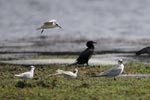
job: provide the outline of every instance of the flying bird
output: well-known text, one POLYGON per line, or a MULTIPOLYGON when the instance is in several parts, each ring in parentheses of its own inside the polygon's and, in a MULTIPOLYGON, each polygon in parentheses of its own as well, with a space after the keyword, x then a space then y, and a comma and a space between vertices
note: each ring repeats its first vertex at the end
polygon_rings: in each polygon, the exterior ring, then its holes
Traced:
POLYGON ((87 64, 88 66, 88 62, 92 55, 93 55, 95 47, 94 48, 94 44, 97 42, 92 41, 88 41, 86 44, 87 48, 82 52, 81 53, 78 58, 77 58, 75 63, 69 65, 83 64, 87 64))
POLYGON ((78 73, 78 69, 77 68, 73 70, 75 71, 66 71, 59 69, 57 69, 55 74, 51 74, 47 76, 61 75, 62 75, 69 78, 76 78, 78 73))
POLYGON ((57 21, 53 19, 54 20, 50 20, 44 23, 41 27, 37 28, 37 30, 38 30, 42 29, 41 33, 45 32, 44 31, 44 29, 56 28, 57 27, 62 28, 57 22, 57 21))
POLYGON ((143 54, 148 54, 150 57, 150 47, 146 47, 136 52, 136 54, 137 56, 143 54))
POLYGON ((34 75, 34 71, 35 67, 33 66, 29 66, 31 67, 30 71, 19 74, 16 74, 15 76, 20 78, 27 79, 32 79, 34 75))
POLYGON ((101 73, 94 75, 96 77, 114 77, 114 80, 116 80, 116 76, 118 76, 122 73, 124 69, 123 60, 121 59, 118 60, 118 65, 101 73))

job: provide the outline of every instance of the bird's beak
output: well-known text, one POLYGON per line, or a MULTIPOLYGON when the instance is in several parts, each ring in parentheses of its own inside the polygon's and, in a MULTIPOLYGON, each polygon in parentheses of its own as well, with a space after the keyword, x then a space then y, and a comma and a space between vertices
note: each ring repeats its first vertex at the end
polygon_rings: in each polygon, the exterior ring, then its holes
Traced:
POLYGON ((119 63, 123 63, 124 62, 119 60, 119 63))
POLYGON ((56 26, 62 29, 62 27, 60 25, 56 24, 56 26))

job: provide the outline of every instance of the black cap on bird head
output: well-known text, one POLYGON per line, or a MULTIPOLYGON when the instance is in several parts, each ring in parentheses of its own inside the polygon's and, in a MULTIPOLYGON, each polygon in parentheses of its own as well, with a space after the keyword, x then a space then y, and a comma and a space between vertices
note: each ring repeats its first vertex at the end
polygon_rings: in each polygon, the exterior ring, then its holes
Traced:
POLYGON ((77 73, 78 71, 77 67, 76 69, 74 69, 73 73, 77 73))
POLYGON ((123 63, 123 61, 124 60, 120 59, 119 58, 118 63, 123 63))

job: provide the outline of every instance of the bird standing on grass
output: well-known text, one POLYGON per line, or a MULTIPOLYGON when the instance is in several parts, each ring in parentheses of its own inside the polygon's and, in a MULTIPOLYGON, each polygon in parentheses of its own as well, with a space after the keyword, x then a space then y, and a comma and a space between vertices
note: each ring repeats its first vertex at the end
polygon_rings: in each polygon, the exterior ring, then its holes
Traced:
POLYGON ((44 29, 54 28, 57 27, 62 28, 62 27, 58 25, 57 21, 53 19, 54 20, 49 20, 49 21, 44 23, 41 27, 37 28, 37 30, 38 30, 42 29, 41 33, 43 33, 44 29))
POLYGON ((15 76, 20 78, 27 79, 32 79, 34 75, 34 73, 35 67, 33 66, 32 65, 30 71, 19 74, 16 74, 15 76))
POLYGON ((114 77, 114 81, 115 80, 117 79, 115 77, 120 75, 123 71, 124 69, 123 60, 121 59, 118 60, 118 65, 101 73, 94 75, 96 77, 114 77))
POLYGON ((95 47, 94 48, 94 44, 97 42, 92 41, 88 41, 86 44, 87 48, 88 49, 86 49, 80 54, 75 63, 69 65, 83 64, 87 64, 88 66, 88 62, 92 55, 93 55, 95 47))
POLYGON ((76 69, 72 72, 73 71, 66 71, 58 69, 58 71, 57 69, 55 74, 51 74, 47 76, 61 75, 62 75, 69 78, 76 78, 78 73, 78 69, 76 69))

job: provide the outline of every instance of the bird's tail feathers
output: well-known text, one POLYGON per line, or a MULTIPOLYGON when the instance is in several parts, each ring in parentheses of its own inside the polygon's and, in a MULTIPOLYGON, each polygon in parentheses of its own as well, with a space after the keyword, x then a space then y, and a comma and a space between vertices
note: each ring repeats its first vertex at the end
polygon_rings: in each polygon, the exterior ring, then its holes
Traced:
POLYGON ((14 76, 19 77, 20 75, 15 74, 14 76))
POLYGON ((63 70, 58 69, 57 68, 56 73, 48 75, 49 76, 53 76, 58 75, 63 73, 63 70))
POLYGON ((76 65, 79 63, 75 62, 71 64, 69 64, 66 66, 71 66, 76 65))
POLYGON ((57 69, 55 74, 51 74, 47 76, 52 76, 59 75, 63 73, 64 73, 64 71, 60 69, 57 69))
POLYGON ((94 73, 90 75, 93 77, 102 77, 103 75, 103 73, 94 73))
POLYGON ((61 74, 65 71, 58 69, 55 71, 59 74, 61 74))

